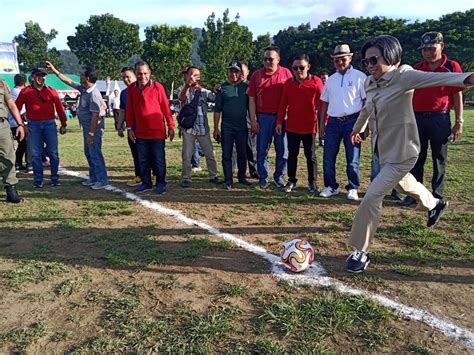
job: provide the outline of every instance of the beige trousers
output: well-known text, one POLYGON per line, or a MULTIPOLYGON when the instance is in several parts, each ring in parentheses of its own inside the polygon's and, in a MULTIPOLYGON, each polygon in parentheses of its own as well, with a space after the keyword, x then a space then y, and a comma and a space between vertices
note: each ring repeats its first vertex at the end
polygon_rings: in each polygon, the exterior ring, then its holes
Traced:
POLYGON ((205 135, 195 135, 188 133, 184 130, 182 130, 182 137, 183 141, 182 152, 182 181, 191 181, 191 160, 194 150, 195 144, 195 140, 197 139, 201 147, 203 153, 205 157, 208 171, 208 175, 210 179, 217 177, 217 163, 214 154, 212 144, 210 137, 210 132, 205 135))
POLYGON ((15 163, 16 156, 15 155, 14 141, 12 136, 12 132, 8 120, 5 118, 0 118, 0 177, 2 178, 5 185, 15 185, 19 182, 16 176, 15 163))
POLYGON ((387 192, 394 188, 399 192, 410 196, 416 199, 423 210, 430 210, 434 208, 438 201, 426 187, 415 179, 409 172, 416 162, 417 158, 413 158, 400 163, 389 163, 382 165, 379 173, 369 186, 365 195, 356 213, 352 227, 350 237, 347 244, 361 251, 367 251, 368 248, 379 224, 382 208, 382 201, 387 192))

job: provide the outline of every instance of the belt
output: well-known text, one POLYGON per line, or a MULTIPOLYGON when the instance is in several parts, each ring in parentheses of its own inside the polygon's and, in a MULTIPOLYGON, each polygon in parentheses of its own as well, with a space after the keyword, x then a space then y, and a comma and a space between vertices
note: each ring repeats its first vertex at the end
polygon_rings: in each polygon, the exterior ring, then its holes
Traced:
POLYGON ((329 118, 333 118, 340 121, 346 121, 358 118, 359 112, 357 112, 350 115, 337 117, 330 116, 332 117, 329 118))
POLYGON ((269 113, 265 112, 258 112, 258 114, 270 115, 275 116, 277 115, 277 112, 267 112, 269 113))
POLYGON ((450 112, 450 110, 439 110, 441 111, 424 112, 415 112, 416 115, 427 116, 438 115, 445 114, 449 114, 450 112))

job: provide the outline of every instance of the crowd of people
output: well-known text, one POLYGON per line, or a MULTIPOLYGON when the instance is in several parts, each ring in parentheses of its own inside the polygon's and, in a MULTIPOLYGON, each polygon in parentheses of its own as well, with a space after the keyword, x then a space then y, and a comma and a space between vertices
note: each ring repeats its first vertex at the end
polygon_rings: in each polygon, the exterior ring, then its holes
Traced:
MULTIPOLYGON (((233 186, 234 167, 237 166, 237 183, 244 186, 252 185, 248 178, 258 179, 258 186, 264 190, 272 182, 283 192, 290 193, 297 185, 297 163, 301 143, 306 160, 308 191, 326 198, 339 194, 339 185, 336 179, 336 160, 342 142, 345 148, 347 183, 345 187, 347 199, 359 201, 359 172, 361 143, 371 134, 372 156, 371 182, 358 208, 348 243, 354 250, 347 260, 347 271, 362 272, 370 262, 368 248, 378 226, 384 195, 392 189, 394 195, 402 193, 408 197, 400 203, 407 205, 417 203, 428 212, 427 227, 435 226, 448 204, 443 195, 448 139, 461 139, 463 122, 462 113, 462 88, 474 84, 474 75, 461 72, 460 64, 443 54, 444 42, 441 32, 426 32, 421 39, 422 61, 413 67, 401 64, 402 49, 398 40, 391 36, 381 36, 368 40, 362 48, 362 63, 369 75, 354 68, 352 62, 353 55, 348 44, 337 45, 331 56, 335 70, 334 74, 319 77, 310 73, 310 59, 305 53, 295 56, 289 69, 280 65, 279 47, 269 46, 264 50, 263 66, 250 76, 247 64, 234 59, 227 67, 227 81, 209 90, 202 86, 200 69, 194 65, 183 68, 183 85, 178 89, 179 107, 179 133, 182 138, 181 188, 188 188, 192 182, 193 163, 201 154, 206 160, 209 182, 230 190, 233 186), (431 147, 434 166, 431 193, 422 183, 428 143, 431 147), (317 185, 318 171, 315 155, 319 131, 319 144, 323 146, 323 187, 320 192, 317 185), (218 175, 218 169, 211 138, 219 142, 222 148, 223 181, 218 175), (214 128, 212 135, 208 119, 208 105, 214 103, 214 128), (276 163, 271 177, 269 152, 273 142, 276 163), (456 124, 451 128, 450 111, 454 107, 456 124)), ((63 107, 55 90, 44 85, 46 69, 36 68, 32 73, 32 84, 28 86, 20 79, 12 92, 0 80, 0 147, 1 171, 9 202, 22 202, 16 190, 15 161, 27 150, 21 142, 28 135, 35 188, 43 188, 43 168, 41 157, 45 144, 50 161, 50 186, 60 186, 58 171, 59 162, 56 113, 61 121, 60 134, 67 133, 67 122, 63 107), (12 131, 19 141, 16 158, 11 137, 12 131), (8 123, 8 110, 12 127, 8 123)), ((145 61, 120 70, 126 89, 114 92, 111 102, 117 132, 122 138, 126 132, 134 166, 134 177, 128 184, 135 187, 135 192, 142 193, 154 189, 158 195, 167 192, 165 139, 174 140, 175 124, 165 89, 158 81, 151 79, 151 68, 145 61)), ((83 131, 84 152, 89 168, 89 178, 81 183, 96 190, 108 187, 108 176, 102 149, 104 121, 100 113, 103 108, 102 97, 95 84, 98 74, 94 68, 85 67, 77 84, 47 61, 47 68, 61 80, 81 92, 77 113, 83 131)))

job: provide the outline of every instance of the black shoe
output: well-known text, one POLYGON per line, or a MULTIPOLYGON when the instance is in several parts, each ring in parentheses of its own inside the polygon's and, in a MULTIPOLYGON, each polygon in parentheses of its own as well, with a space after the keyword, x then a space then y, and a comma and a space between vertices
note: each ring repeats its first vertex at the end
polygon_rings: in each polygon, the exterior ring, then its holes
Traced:
POLYGON ((55 187, 59 186, 62 184, 58 181, 54 181, 56 182, 52 182, 51 181, 50 186, 55 187))
POLYGON ((291 182, 288 182, 285 186, 281 188, 281 191, 284 192, 288 193, 292 191, 295 188, 296 184, 291 182))
POLYGON ((432 210, 428 211, 428 216, 427 227, 432 227, 436 225, 448 206, 448 201, 441 199, 439 199, 437 205, 432 210))
POLYGON ((280 180, 274 180, 274 182, 276 186, 276 187, 280 189, 285 187, 286 185, 283 179, 278 179, 280 180))
POLYGON ((364 271, 370 263, 370 255, 366 252, 360 251, 355 249, 347 259, 346 262, 347 271, 353 273, 360 273, 364 271))
POLYGON ((186 180, 183 180, 181 183, 181 187, 184 188, 188 188, 190 185, 190 181, 186 180))
POLYGON ((16 187, 12 185, 7 185, 9 186, 5 186, 6 194, 6 201, 12 203, 19 203, 23 201, 24 199, 20 196, 18 194, 16 190, 16 187))
POLYGON ((215 178, 209 179, 209 182, 217 185, 222 184, 222 180, 218 177, 213 177, 215 178))
POLYGON ((245 179, 241 180, 239 180, 239 184, 246 186, 251 186, 252 184, 252 183, 245 179))
POLYGON ((407 206, 416 205, 417 203, 416 199, 410 196, 406 196, 399 204, 401 206, 407 206))
POLYGON ((390 195, 393 200, 397 200, 401 201, 403 198, 401 194, 397 191, 394 188, 391 193, 391 195, 390 195))
POLYGON ((231 190, 232 188, 232 184, 228 183, 224 183, 223 186, 224 189, 227 190, 231 190))
POLYGON ((35 189, 43 188, 43 183, 41 182, 35 182, 33 186, 35 189))
POLYGON ((259 176, 257 172, 254 172, 250 174, 250 178, 257 179, 259 179, 259 176))

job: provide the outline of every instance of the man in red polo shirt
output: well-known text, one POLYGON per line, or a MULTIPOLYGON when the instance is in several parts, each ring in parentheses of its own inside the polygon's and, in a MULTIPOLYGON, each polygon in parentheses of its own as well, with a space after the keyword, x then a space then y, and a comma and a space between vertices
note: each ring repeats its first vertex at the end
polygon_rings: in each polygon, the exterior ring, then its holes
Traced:
POLYGON ((281 190, 285 192, 291 192, 295 187, 297 182, 296 175, 298 156, 301 142, 303 142, 304 153, 306 158, 308 174, 308 190, 312 193, 316 192, 317 164, 315 152, 316 146, 315 141, 317 130, 317 121, 316 108, 321 112, 320 102, 320 98, 323 88, 323 82, 317 77, 308 73, 310 67, 309 58, 305 53, 294 57, 291 69, 295 76, 285 82, 278 112, 276 132, 281 135, 283 130, 283 123, 286 115, 286 131, 288 143, 288 183, 281 190))
POLYGON ((31 151, 31 163, 33 168, 34 182, 34 188, 43 188, 43 172, 42 155, 44 144, 46 144, 47 152, 50 159, 51 178, 51 186, 60 186, 58 171, 59 163, 57 128, 55 118, 57 113, 61 122, 60 134, 66 134, 66 117, 64 108, 56 91, 52 88, 45 85, 47 71, 42 68, 34 68, 31 73, 32 79, 32 85, 27 87, 21 91, 15 103, 20 112, 24 104, 26 107, 26 114, 29 130, 28 141, 31 151))
MULTIPOLYGON (((417 161, 410 173, 420 182, 423 183, 424 165, 427 157, 428 145, 431 146, 433 165, 433 174, 431 183, 433 194, 436 198, 442 199, 443 195, 449 137, 452 133, 453 140, 459 140, 462 134, 463 124, 463 103, 462 92, 463 88, 457 87, 442 86, 419 89, 415 90, 413 104, 420 141, 420 153, 417 161), (455 123, 451 129, 450 111, 454 107, 455 123)), ((421 44, 419 48, 422 52, 423 60, 413 66, 415 69, 428 72, 463 72, 458 62, 448 59, 447 55, 443 53, 444 45, 443 35, 439 32, 426 32, 421 38, 421 44)), ((408 196, 400 203, 405 206, 416 204, 416 200, 408 196)))
POLYGON ((165 119, 168 127, 168 135, 171 142, 174 137, 174 124, 166 92, 161 84, 155 81, 150 79, 151 73, 149 65, 145 62, 139 62, 135 63, 135 72, 137 79, 136 83, 129 85, 128 90, 126 108, 126 119, 129 138, 136 143, 137 147, 141 178, 142 183, 136 188, 135 192, 143 192, 151 190, 152 186, 151 173, 152 165, 157 174, 156 187, 156 193, 161 194, 166 193, 166 170, 165 147, 166 134, 165 119))
POLYGON ((283 123, 280 135, 275 132, 277 113, 283 89, 283 85, 292 75, 290 71, 283 67, 279 66, 280 59, 279 48, 275 46, 270 46, 265 49, 264 59, 263 63, 264 67, 256 71, 251 77, 247 93, 249 97, 249 112, 250 116, 252 133, 257 135, 257 169, 259 177, 259 186, 263 188, 267 187, 268 181, 268 152, 273 139, 276 155, 275 171, 273 177, 278 189, 285 186, 283 178, 285 173, 287 160, 287 153, 285 127, 283 123))

